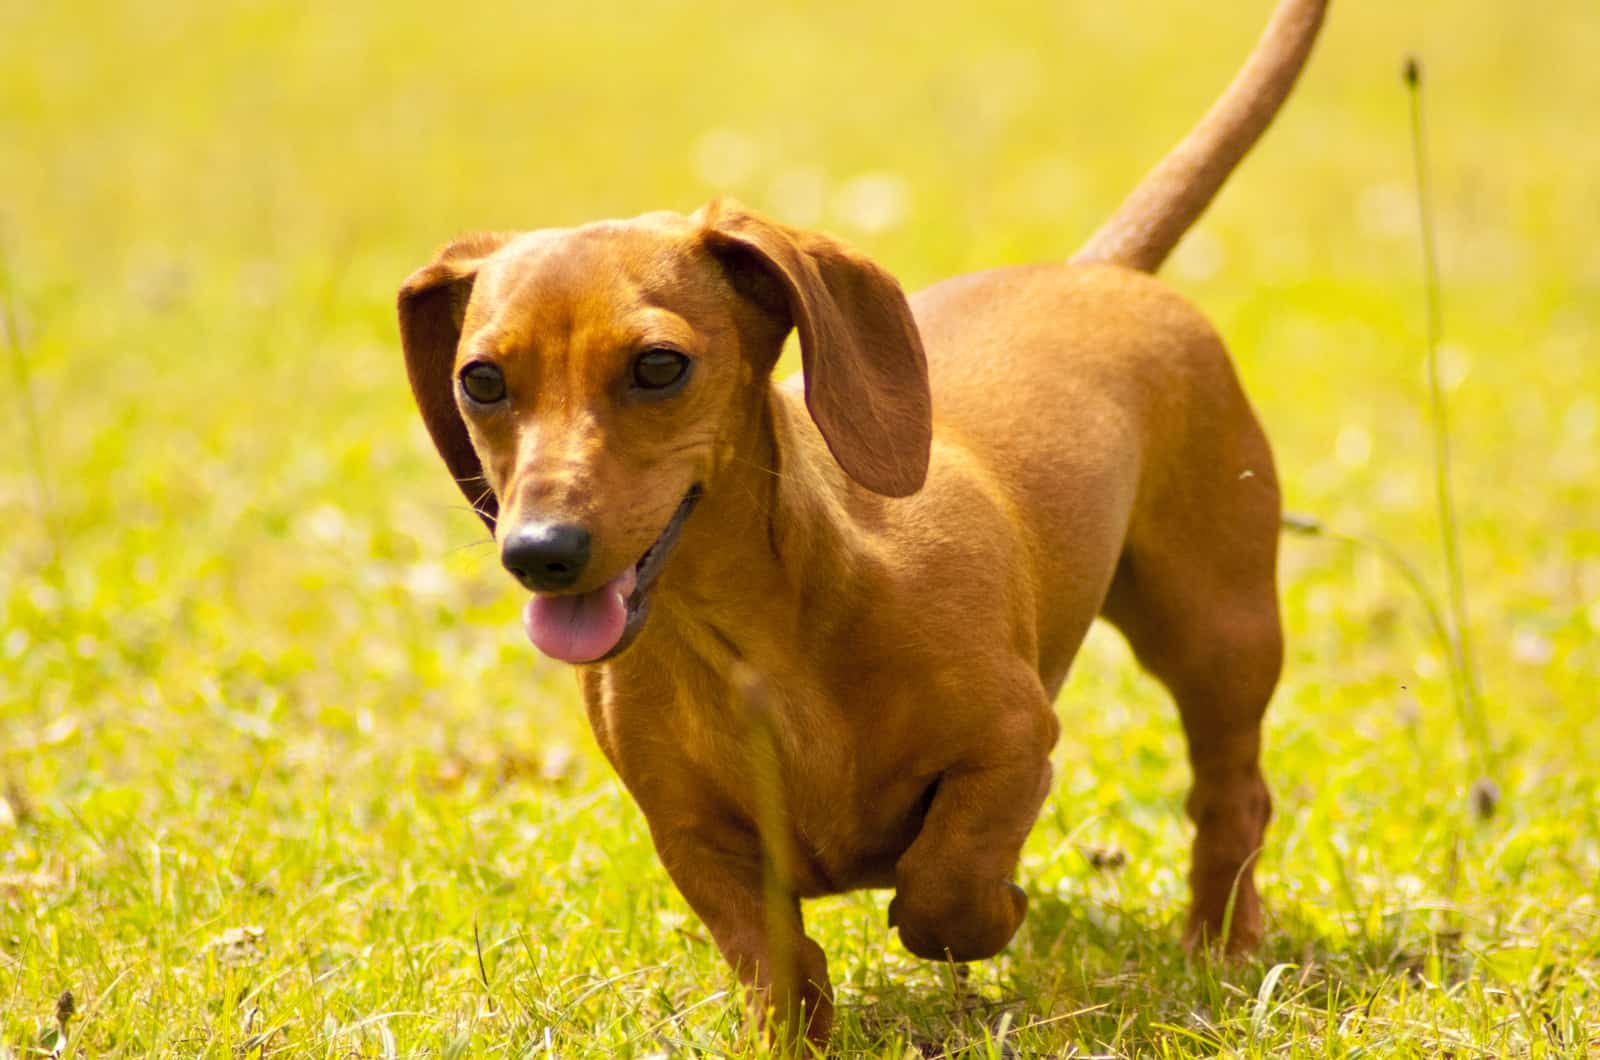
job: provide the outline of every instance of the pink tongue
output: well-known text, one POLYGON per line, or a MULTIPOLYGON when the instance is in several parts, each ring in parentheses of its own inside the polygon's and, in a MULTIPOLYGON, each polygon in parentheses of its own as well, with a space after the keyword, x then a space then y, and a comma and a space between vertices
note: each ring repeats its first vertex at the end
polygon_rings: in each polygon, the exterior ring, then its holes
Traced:
POLYGON ((531 643, 543 653, 558 660, 574 663, 590 662, 603 656, 613 649, 621 639, 627 618, 625 601, 637 585, 637 571, 630 566, 625 572, 599 589, 584 594, 564 596, 532 596, 525 605, 522 616, 524 628, 531 643))

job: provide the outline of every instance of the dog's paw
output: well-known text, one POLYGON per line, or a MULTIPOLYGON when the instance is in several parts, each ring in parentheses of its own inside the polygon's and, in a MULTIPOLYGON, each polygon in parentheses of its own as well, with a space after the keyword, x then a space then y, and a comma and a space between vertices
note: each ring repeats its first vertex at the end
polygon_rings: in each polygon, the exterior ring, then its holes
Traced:
POLYGON ((992 957, 1008 944, 1025 916, 1028 900, 1022 889, 1012 881, 1007 880, 976 891, 944 891, 936 901, 918 901, 915 893, 903 888, 890 903, 888 914, 889 926, 897 929, 903 945, 912 955, 931 960, 973 961, 992 957))

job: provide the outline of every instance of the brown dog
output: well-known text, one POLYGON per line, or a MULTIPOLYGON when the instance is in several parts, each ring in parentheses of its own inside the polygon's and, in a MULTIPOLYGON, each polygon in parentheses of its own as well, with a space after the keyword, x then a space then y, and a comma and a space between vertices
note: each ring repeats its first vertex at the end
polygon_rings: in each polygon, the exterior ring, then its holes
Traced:
POLYGON ((1010 878, 1050 781, 1049 753, 1060 729, 1050 705, 1093 618, 1105 615, 1178 701, 1196 780, 1186 808, 1196 824, 1186 946, 1214 939, 1240 949, 1260 940, 1263 918, 1251 874, 1270 808, 1258 761, 1260 725, 1283 655, 1274 579, 1280 503, 1270 452, 1218 338, 1197 311, 1149 277, 1268 124, 1303 65, 1323 15, 1323 0, 1283 0, 1259 45, 1225 96, 1070 264, 1006 268, 948 280, 908 300, 889 273, 830 237, 785 227, 731 204, 513 236, 473 236, 451 244, 403 286, 398 307, 411 386, 439 452, 499 543, 504 563, 533 593, 523 617, 531 640, 549 655, 576 663, 598 742, 643 810, 663 864, 738 973, 790 1026, 825 1041, 832 1016, 825 956, 803 932, 799 899, 864 887, 895 887, 889 918, 913 954, 964 961, 995 955, 1019 927, 1027 899, 1010 878), (773 385, 769 377, 789 329, 798 329, 805 390, 773 385))

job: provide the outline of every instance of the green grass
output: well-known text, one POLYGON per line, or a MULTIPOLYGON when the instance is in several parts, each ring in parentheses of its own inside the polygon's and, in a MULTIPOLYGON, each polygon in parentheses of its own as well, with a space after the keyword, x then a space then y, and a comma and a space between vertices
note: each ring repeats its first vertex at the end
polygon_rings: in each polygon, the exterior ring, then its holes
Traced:
MULTIPOLYGON (((1162 0, 925 6, 599 2, 587 5, 169 4, 13 4, 0 13, 0 289, 15 324, 0 413, 0 1055, 658 1055, 693 1049, 743 1056, 728 974, 656 863, 642 822, 591 744, 570 674, 538 658, 515 629, 516 596, 430 449, 406 390, 391 311, 394 288, 446 238, 468 228, 534 227, 695 204, 720 191, 856 240, 914 287, 959 270, 1066 255, 1207 104, 1249 47, 1269 5, 1162 0), (77 1009, 55 1041, 57 997, 70 989, 77 1009)), ((1095 632, 1063 697, 1057 784, 1023 857, 1032 913, 1012 947, 965 978, 907 957, 884 924, 886 894, 814 902, 807 920, 832 959, 842 1055, 1569 1056, 1600 1049, 1600 355, 1600 217, 1595 208, 1600 20, 1587 0, 1550 0, 1535 15, 1482 0, 1459 4, 1337 4, 1307 80, 1279 124, 1166 272, 1218 321, 1274 441, 1290 507, 1391 543, 1441 586, 1422 370, 1424 325, 1400 56, 1416 48, 1426 59, 1464 566, 1503 798, 1487 820, 1472 810, 1473 758, 1452 710, 1445 660, 1406 584, 1374 556, 1327 540, 1285 538, 1282 564, 1290 663, 1270 716, 1267 762, 1279 809, 1260 872, 1272 933, 1259 960, 1221 969, 1187 963, 1177 945, 1186 871, 1185 764, 1174 712, 1111 633, 1095 632)))

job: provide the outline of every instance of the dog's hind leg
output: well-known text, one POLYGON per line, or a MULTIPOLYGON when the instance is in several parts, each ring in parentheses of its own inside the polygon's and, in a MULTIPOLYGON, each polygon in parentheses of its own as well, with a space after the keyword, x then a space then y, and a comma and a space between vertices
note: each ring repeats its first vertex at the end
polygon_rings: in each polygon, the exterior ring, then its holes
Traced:
POLYGON ((1253 422, 1222 460, 1196 463, 1210 472, 1183 476, 1172 495, 1151 505, 1137 522, 1102 613, 1123 632, 1138 659, 1174 696, 1182 719, 1194 780, 1185 808, 1196 826, 1190 879, 1192 902, 1183 944, 1187 947, 1219 942, 1232 952, 1253 949, 1262 939, 1264 918, 1252 875, 1272 806, 1260 766, 1261 722, 1281 670, 1283 649, 1275 580, 1280 504, 1269 451, 1253 422))

